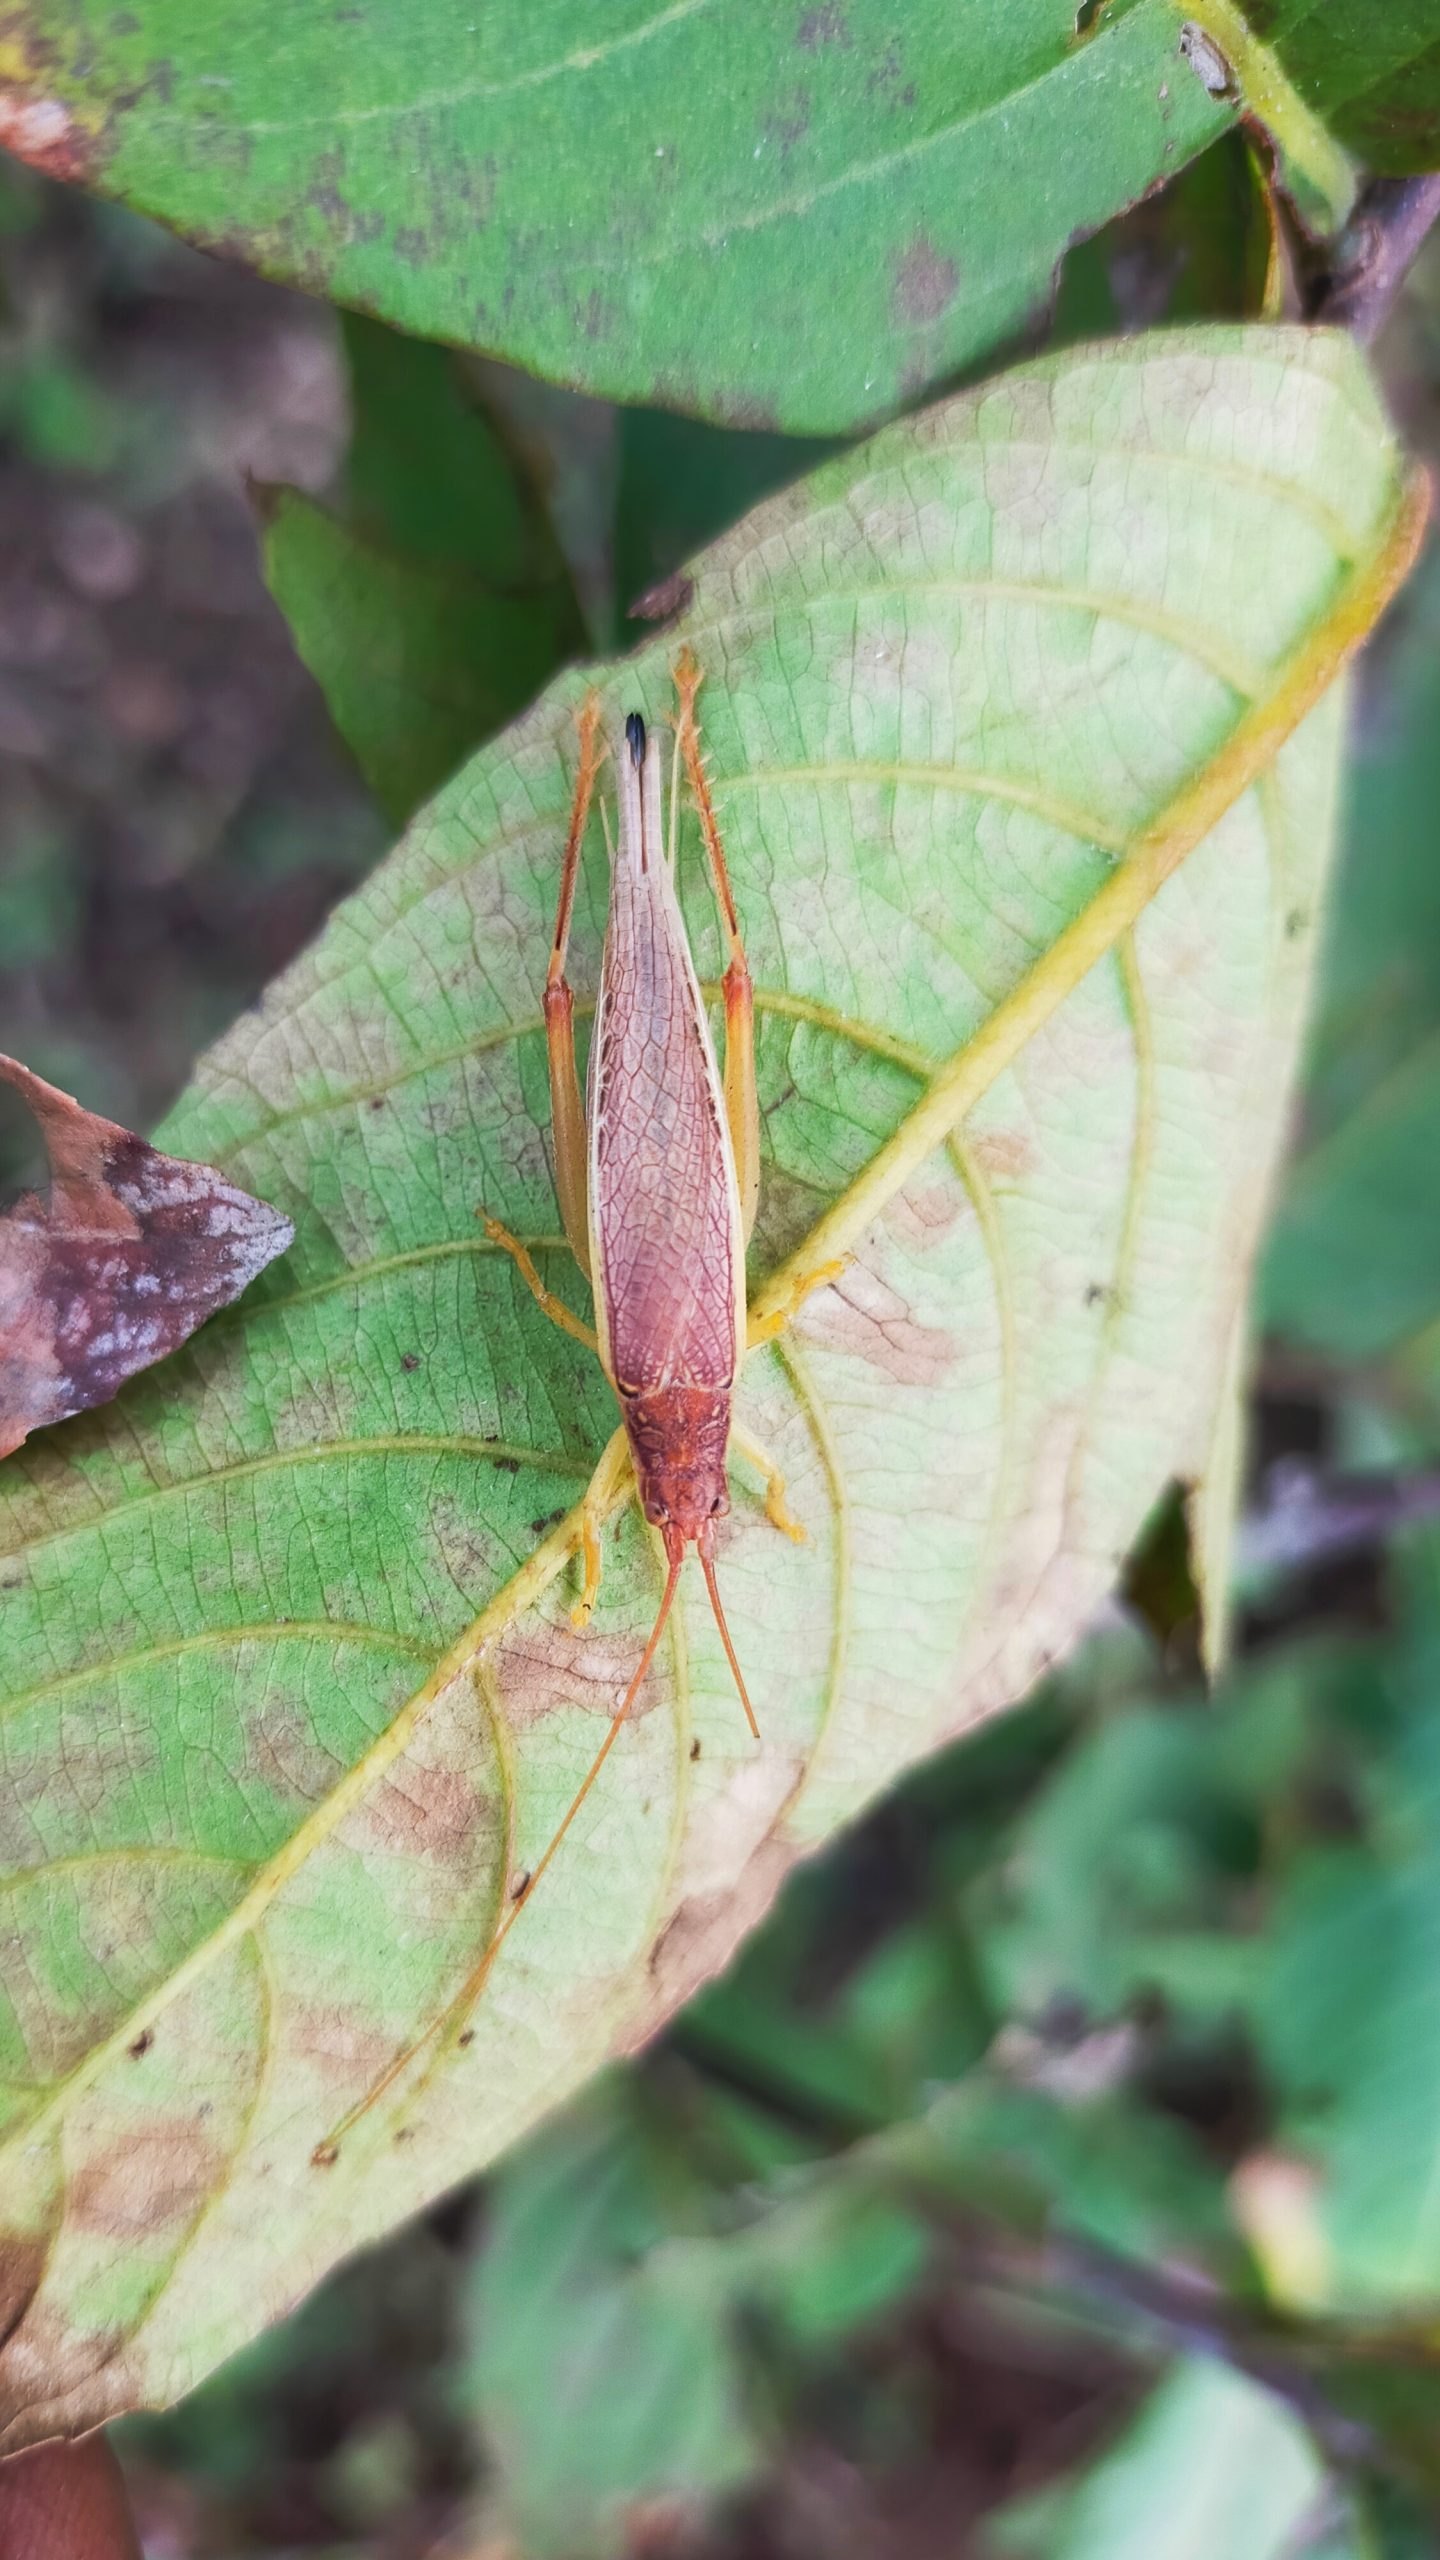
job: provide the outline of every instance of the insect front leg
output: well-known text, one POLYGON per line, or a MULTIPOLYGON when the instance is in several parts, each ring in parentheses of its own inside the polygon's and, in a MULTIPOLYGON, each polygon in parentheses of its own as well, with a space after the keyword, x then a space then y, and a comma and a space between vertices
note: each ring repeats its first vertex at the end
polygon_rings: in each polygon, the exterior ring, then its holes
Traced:
POLYGON ((582 1501, 580 1526, 583 1584, 580 1597, 570 1611, 572 1625, 583 1630, 592 1615, 600 1586, 602 1563, 600 1532, 631 1471, 631 1459, 627 1436, 623 1426, 613 1434, 599 1460, 582 1501))
POLYGON ((499 1221, 481 1212, 476 1213, 483 1216, 487 1239, 511 1256, 540 1308, 555 1325, 593 1352, 598 1352, 597 1334, 547 1287, 541 1278, 528 1248, 499 1221))
POLYGON ((808 1533, 790 1512, 785 1501, 785 1480, 783 1472, 762 1443, 737 1422, 732 1422, 730 1437, 732 1448, 761 1473, 765 1480, 765 1508, 767 1516, 774 1526, 796 1543, 806 1543, 808 1533))
POLYGON ((723 1092, 737 1174, 746 1242, 754 1228, 760 1188, 760 1120, 755 1068, 753 986, 702 754, 695 702, 704 675, 688 648, 677 661, 673 673, 679 702, 677 743, 699 819, 729 957, 722 983, 726 1027, 723 1092))

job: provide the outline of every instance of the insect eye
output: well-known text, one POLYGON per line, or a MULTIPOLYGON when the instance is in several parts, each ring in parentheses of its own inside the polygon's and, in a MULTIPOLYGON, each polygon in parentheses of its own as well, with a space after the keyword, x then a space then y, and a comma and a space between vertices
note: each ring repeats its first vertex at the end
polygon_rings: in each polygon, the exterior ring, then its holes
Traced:
POLYGON ((713 1499, 710 1508, 711 1517, 719 1514, 727 1507, 724 1495, 717 1493, 713 1499))

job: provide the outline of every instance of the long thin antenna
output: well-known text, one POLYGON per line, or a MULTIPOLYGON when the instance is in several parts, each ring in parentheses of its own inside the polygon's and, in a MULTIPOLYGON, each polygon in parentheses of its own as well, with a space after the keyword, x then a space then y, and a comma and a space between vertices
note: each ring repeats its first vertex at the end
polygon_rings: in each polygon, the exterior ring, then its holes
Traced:
POLYGON ((669 1556, 665 1587, 651 1634, 630 1684, 588 1772, 537 1866, 531 1871, 489 1944, 486 1961, 490 1962, 548 1868, 595 1781, 628 1716, 640 1688, 649 1671, 670 1614, 685 1550, 678 1542, 669 1556))
POLYGON ((651 1666, 671 1610, 684 1557, 684 1542, 677 1539, 668 1550, 667 1578, 652 1631, 634 1675, 587 1774, 544 1853, 515 1896, 472 1971, 425 2033, 398 2055, 386 2071, 311 2153, 313 2166, 332 2166, 348 2133, 371 2109, 426 2046, 450 2029, 473 2006, 483 1990, 498 1951, 550 1865, 616 1741, 651 1666))
POLYGON ((748 1694, 735 1649, 729 1632, 720 1597, 712 1559, 705 1546, 697 1541, 697 1547, 714 1615, 752 1735, 758 1741, 760 1737, 758 1724, 748 1694))

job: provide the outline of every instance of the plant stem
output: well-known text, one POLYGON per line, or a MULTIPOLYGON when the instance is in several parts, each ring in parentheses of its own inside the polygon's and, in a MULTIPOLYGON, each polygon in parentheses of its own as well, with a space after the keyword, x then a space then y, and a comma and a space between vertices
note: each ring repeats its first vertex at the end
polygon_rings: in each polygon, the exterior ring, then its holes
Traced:
POLYGON ((1361 344, 1371 344, 1389 316, 1415 258, 1440 213, 1440 173, 1402 179, 1378 178, 1367 187, 1337 246, 1337 257, 1312 293, 1308 316, 1317 323, 1348 328, 1361 344))

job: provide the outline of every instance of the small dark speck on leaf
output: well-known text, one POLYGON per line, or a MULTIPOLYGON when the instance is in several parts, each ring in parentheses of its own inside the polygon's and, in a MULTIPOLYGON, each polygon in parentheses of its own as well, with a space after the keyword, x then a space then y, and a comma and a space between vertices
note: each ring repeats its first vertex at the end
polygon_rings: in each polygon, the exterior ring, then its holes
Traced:
POLYGON ((536 1536, 542 1535, 550 1529, 558 1525, 565 1515, 563 1509, 557 1508, 551 1512, 534 1519, 529 1523, 530 1533, 536 1536))
POLYGON ((412 1372, 420 1366, 419 1355, 412 1352, 408 1352, 401 1355, 401 1367, 407 1372, 412 1372))
POLYGON ((140 2060, 150 2051, 154 2042, 153 2030, 146 2028, 130 2044, 127 2049, 130 2058, 140 2060))
POLYGON ((372 1112, 383 1110, 385 1102, 385 1097, 380 1095, 371 1096, 369 1106, 372 1112))
POLYGON ((511 1889, 511 1900, 517 1902, 523 1899, 528 1890, 531 1880, 530 1870, 523 1870, 516 1878, 511 1889))
POLYGON ((689 1758, 692 1763, 700 1761, 702 1749, 700 1738, 696 1737, 691 1744, 689 1752, 689 1758))
POLYGON ((1093 1307, 1102 1303, 1106 1300, 1108 1293, 1104 1284, 1092 1281, 1085 1290, 1084 1301, 1087 1307, 1093 1307))
POLYGON ((512 1456, 505 1456, 497 1458, 494 1462, 497 1471, 513 1475, 517 1474, 519 1470, 519 1460, 512 1456))
POLYGON ((476 2030, 472 2027, 466 2027, 457 2038, 458 2047, 462 2049, 467 2049, 474 2043, 476 2030))
POLYGON ((339 2157, 338 2145, 332 2142, 322 2142, 315 2147, 311 2154, 310 2166, 320 2169, 327 2169, 336 2165, 339 2157))
POLYGON ((1309 922, 1309 915, 1303 910, 1295 909, 1288 913, 1285 920, 1285 931, 1287 938, 1293 940, 1299 938, 1307 929, 1309 922))
POLYGON ((409 2143, 414 2140, 414 2129, 409 2127, 403 2127, 398 2129, 394 2137, 394 2142, 398 2145, 409 2143))

